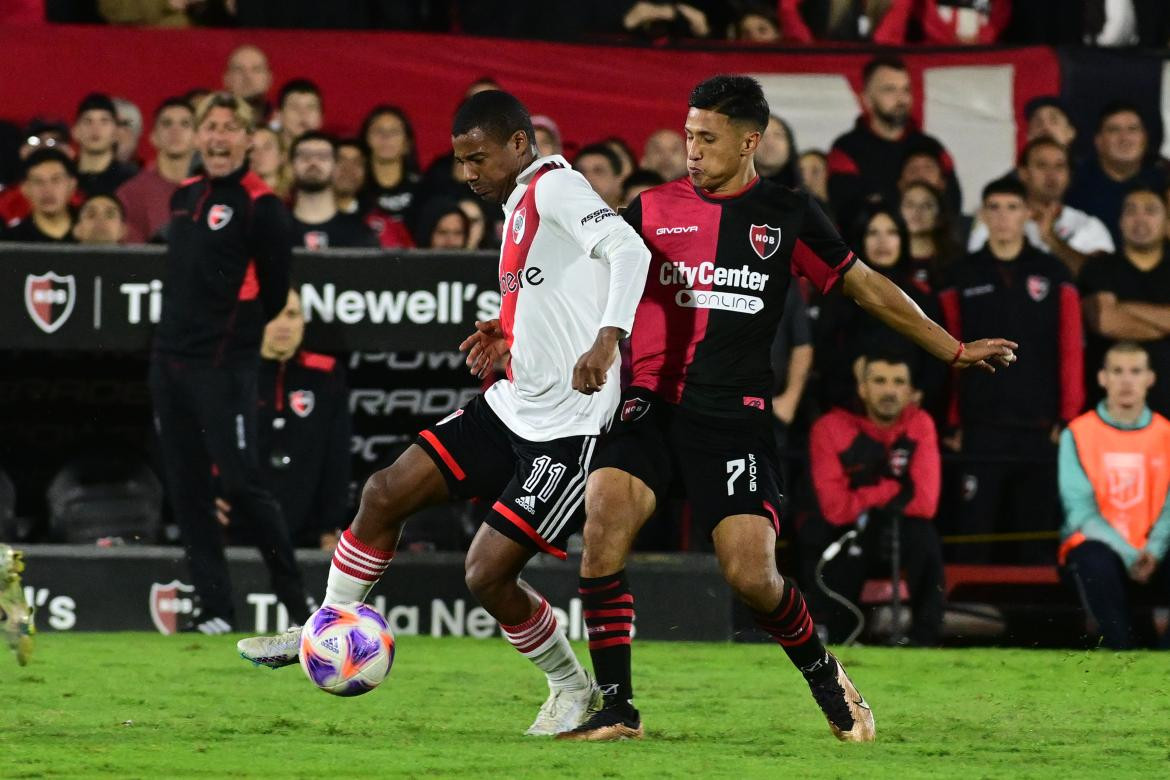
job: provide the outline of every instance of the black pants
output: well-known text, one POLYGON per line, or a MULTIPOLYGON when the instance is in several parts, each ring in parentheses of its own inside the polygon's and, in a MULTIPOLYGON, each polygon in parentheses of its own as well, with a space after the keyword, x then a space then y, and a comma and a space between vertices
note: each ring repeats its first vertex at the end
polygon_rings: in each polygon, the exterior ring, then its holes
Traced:
MULTIPOLYGON (((1047 430, 992 428, 985 426, 973 426, 963 430, 963 464, 960 475, 960 503, 954 530, 959 536, 1044 531, 1053 532, 1058 528, 1056 450, 1047 430)), ((1053 540, 1032 541, 959 543, 954 545, 949 558, 957 562, 973 564, 1000 563, 1035 564, 1054 563, 1057 541, 1053 540)))
MULTIPOLYGON (((1133 649, 1135 641, 1131 618, 1132 610, 1131 598, 1142 590, 1153 590, 1155 599, 1165 605, 1170 605, 1170 557, 1165 558, 1149 583, 1143 586, 1131 580, 1121 558, 1105 543, 1089 540, 1070 550, 1062 573, 1065 579, 1076 592, 1085 609, 1096 623, 1104 646, 1116 650, 1133 649)), ((1160 638, 1159 647, 1170 650, 1170 630, 1160 638)))
MULTIPOLYGON (((944 576, 940 541, 933 523, 922 518, 900 517, 898 523, 901 567, 909 590, 912 621, 909 640, 924 645, 938 645, 943 614, 944 592, 944 576)), ((822 576, 827 586, 853 603, 858 604, 866 579, 876 577, 889 578, 892 566, 892 521, 888 515, 871 510, 865 529, 852 544, 848 544, 834 559, 825 565, 822 576)), ((831 643, 843 641, 856 625, 856 617, 840 604, 828 596, 816 581, 814 572, 823 550, 853 527, 831 526, 820 518, 813 518, 800 530, 805 592, 815 619, 828 630, 831 643)))
POLYGON ((223 547, 222 530, 214 515, 213 465, 218 471, 222 495, 231 505, 233 525, 257 545, 269 569, 274 591, 294 621, 303 622, 308 616, 304 589, 290 536, 279 505, 261 483, 256 446, 257 364, 223 366, 195 365, 156 355, 151 362, 149 381, 170 501, 181 532, 193 583, 202 605, 200 620, 218 617, 232 623, 234 612, 230 580, 223 547))

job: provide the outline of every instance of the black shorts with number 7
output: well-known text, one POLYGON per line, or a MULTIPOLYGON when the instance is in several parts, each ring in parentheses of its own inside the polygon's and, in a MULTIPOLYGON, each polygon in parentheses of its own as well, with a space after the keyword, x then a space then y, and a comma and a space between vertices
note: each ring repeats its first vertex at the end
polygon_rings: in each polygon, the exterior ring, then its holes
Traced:
POLYGON ((779 535, 779 509, 781 497, 774 440, 766 418, 760 424, 720 419, 693 414, 642 388, 630 387, 624 393, 608 432, 603 435, 591 469, 616 468, 638 478, 652 490, 660 507, 673 494, 682 494, 689 500, 695 524, 711 533, 723 518, 735 515, 758 515, 770 522, 779 535))
POLYGON ((574 436, 543 442, 532 442, 515 435, 494 412, 483 396, 477 396, 464 407, 421 432, 416 442, 434 461, 446 481, 453 498, 495 500, 485 522, 496 530, 524 546, 564 559, 566 540, 583 526, 585 485, 592 456, 597 444, 597 436, 574 436))

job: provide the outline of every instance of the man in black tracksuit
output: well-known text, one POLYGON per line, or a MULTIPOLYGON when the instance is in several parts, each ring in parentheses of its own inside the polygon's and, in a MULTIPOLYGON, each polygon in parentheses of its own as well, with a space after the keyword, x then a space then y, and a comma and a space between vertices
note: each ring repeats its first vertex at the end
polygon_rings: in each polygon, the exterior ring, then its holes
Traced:
POLYGON ((286 307, 266 328, 261 349, 258 424, 261 469, 283 512, 295 545, 332 551, 349 519, 350 447, 351 426, 345 368, 333 357, 300 348, 305 326, 298 293, 290 290, 286 307))
MULTIPOLYGON (((948 418, 963 457, 957 530, 960 534, 980 536, 995 532, 1049 532, 1057 530, 1056 442, 1061 424, 1079 415, 1084 397, 1080 301, 1070 273, 1061 261, 1029 244, 1023 229, 1029 215, 1023 184, 1005 177, 984 187, 981 217, 993 237, 985 247, 954 267, 950 283, 939 296, 947 326, 953 335, 977 332, 993 324, 1017 334, 1026 358, 1010 371, 992 374, 968 372, 960 375, 948 418)), ((957 545, 951 558, 960 563, 1008 562, 1013 563, 1042 563, 1054 558, 1054 542, 1022 542, 996 547, 1002 553, 992 557, 992 545, 984 542, 957 545)))
POLYGON ((194 586, 202 604, 193 629, 212 634, 233 630, 233 602, 220 529, 214 514, 213 468, 218 472, 223 496, 231 505, 237 524, 258 546, 272 574, 273 588, 295 622, 308 617, 303 585, 280 507, 261 483, 256 446, 257 378, 260 338, 265 323, 283 308, 288 290, 290 231, 288 213, 259 177, 247 170, 246 159, 253 121, 245 102, 222 92, 205 98, 197 114, 197 144, 207 172, 181 185, 172 198, 163 314, 156 333, 149 380, 172 508, 183 537, 194 586))

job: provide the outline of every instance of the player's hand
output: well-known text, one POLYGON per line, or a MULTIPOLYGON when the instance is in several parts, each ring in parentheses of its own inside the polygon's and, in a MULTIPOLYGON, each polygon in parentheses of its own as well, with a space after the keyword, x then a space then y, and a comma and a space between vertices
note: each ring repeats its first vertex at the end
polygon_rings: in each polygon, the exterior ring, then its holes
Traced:
POLYGON ((1130 575, 1131 579, 1140 584, 1146 584, 1153 575, 1156 570, 1158 565, 1158 561, 1152 554, 1145 550, 1142 550, 1130 570, 1130 575))
POLYGON ((509 348, 505 335, 502 330, 499 319, 475 322, 476 331, 464 340, 459 346, 460 351, 469 351, 465 362, 472 374, 479 378, 483 378, 496 362, 508 354, 509 348))
POLYGON ((592 347, 579 358, 573 369, 572 380, 572 388, 588 396, 601 390, 607 380, 607 373, 618 356, 618 338, 620 334, 617 328, 601 328, 592 347))
POLYGON ((954 365, 959 368, 964 369, 972 366, 994 374, 997 365, 1001 367, 1008 367, 1018 359, 1014 352, 1018 347, 1017 343, 1006 339, 994 338, 965 343, 963 352, 954 365))
POLYGON ((772 402, 772 409, 775 418, 786 425, 791 425, 795 417, 800 398, 798 394, 791 394, 786 392, 773 397, 772 402))
POLYGON ((215 497, 215 513, 217 521, 220 525, 226 528, 230 525, 230 514, 232 507, 227 501, 219 497, 215 497))

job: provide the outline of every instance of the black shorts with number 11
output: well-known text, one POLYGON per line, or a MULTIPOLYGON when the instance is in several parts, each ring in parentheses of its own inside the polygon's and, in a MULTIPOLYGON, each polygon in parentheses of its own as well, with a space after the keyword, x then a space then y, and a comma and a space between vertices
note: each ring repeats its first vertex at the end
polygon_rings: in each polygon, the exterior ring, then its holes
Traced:
POLYGON ((416 442, 433 460, 443 475, 453 498, 472 499, 495 499, 485 521, 491 527, 522 545, 564 559, 566 540, 583 526, 585 485, 592 455, 597 444, 597 436, 573 436, 542 442, 533 442, 515 435, 497 416, 483 396, 477 396, 464 407, 422 432, 416 442))

